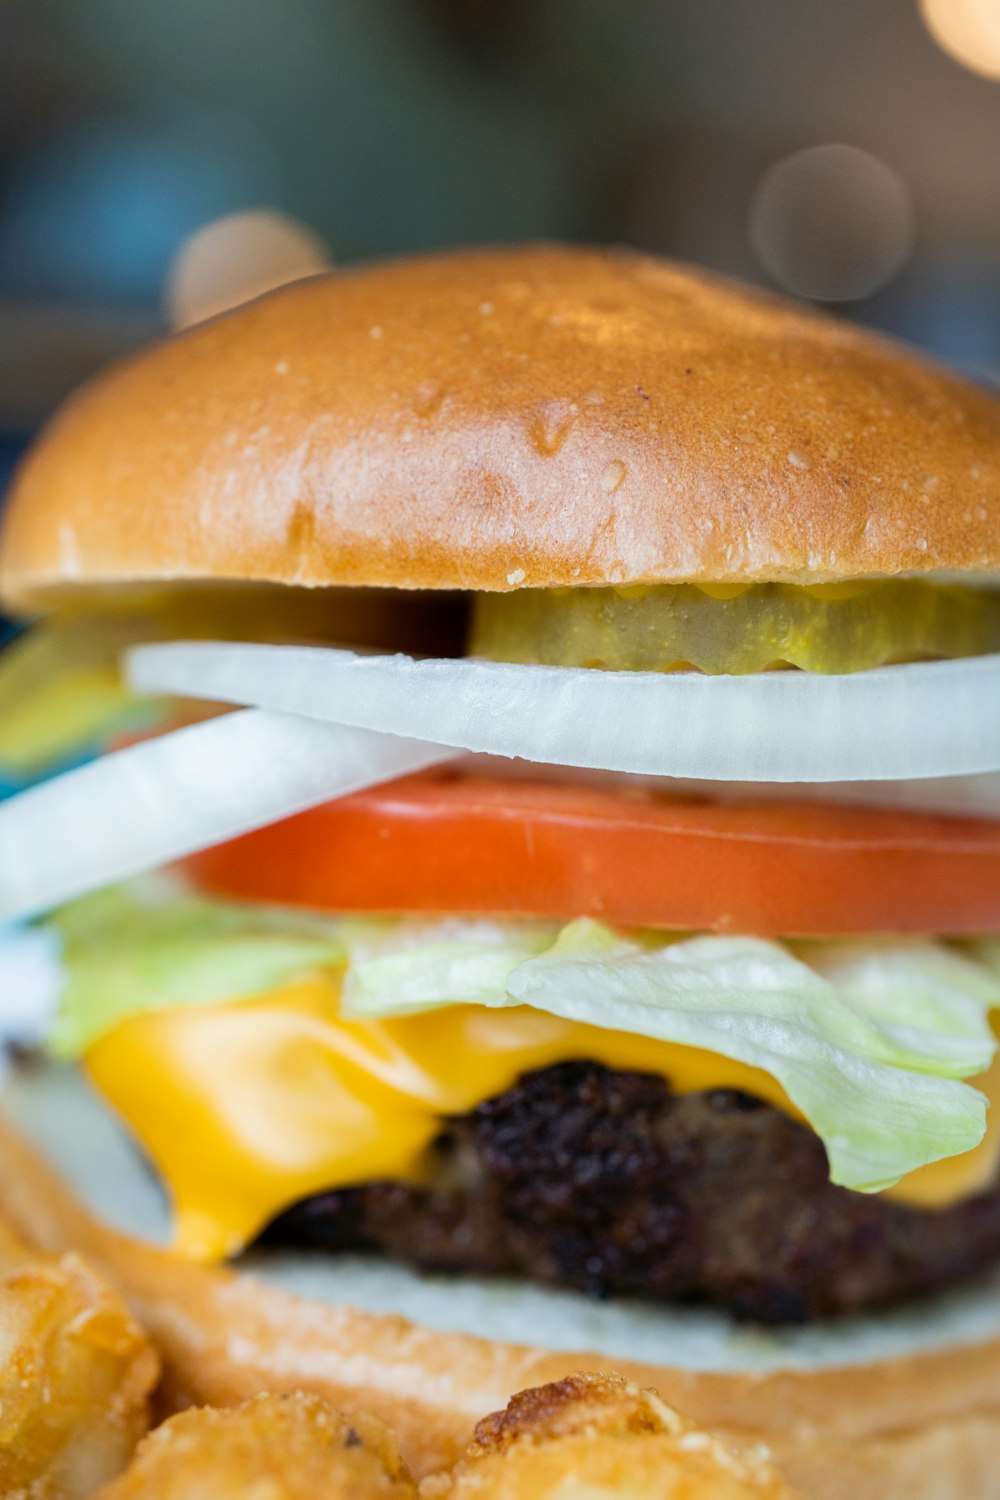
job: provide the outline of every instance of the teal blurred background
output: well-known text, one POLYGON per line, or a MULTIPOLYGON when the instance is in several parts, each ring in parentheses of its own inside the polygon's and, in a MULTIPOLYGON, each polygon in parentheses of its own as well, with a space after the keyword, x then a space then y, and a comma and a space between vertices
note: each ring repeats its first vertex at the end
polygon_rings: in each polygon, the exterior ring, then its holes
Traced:
POLYGON ((0 0, 0 497, 18 454, 68 391, 103 363, 224 302, 322 260, 335 264, 438 247, 545 237, 634 244, 772 286, 911 339, 984 381, 1000 382, 1000 0, 0 0))
POLYGON ((168 269, 191 234, 218 217, 247 209, 278 210, 319 235, 334 263, 447 245, 541 237, 630 242, 790 290, 910 338, 988 381, 1000 372, 1000 83, 960 65, 932 40, 915 0, 0 0, 0 441, 7 459, 71 386, 103 361, 161 331, 168 269))

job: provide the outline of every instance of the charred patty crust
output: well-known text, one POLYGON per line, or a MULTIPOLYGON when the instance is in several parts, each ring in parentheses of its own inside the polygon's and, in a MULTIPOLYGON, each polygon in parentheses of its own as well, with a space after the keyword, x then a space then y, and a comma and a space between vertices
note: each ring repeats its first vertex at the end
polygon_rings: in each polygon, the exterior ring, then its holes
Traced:
POLYGON ((824 1146, 809 1129, 770 1105, 730 1089, 675 1095, 659 1077, 576 1061, 527 1074, 511 1089, 447 1125, 436 1146, 431 1186, 378 1182, 310 1197, 284 1212, 267 1230, 266 1243, 337 1251, 375 1248, 427 1271, 514 1276, 599 1296, 628 1295, 659 1301, 711 1303, 743 1319, 783 1324, 852 1313, 953 1284, 1000 1257, 1000 1188, 941 1211, 923 1211, 882 1196, 855 1193, 830 1184, 824 1146))

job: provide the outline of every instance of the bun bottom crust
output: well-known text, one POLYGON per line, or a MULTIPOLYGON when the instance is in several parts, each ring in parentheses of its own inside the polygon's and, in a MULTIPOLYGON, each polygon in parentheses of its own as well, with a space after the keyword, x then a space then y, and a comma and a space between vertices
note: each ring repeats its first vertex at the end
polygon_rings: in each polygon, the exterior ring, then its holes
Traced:
POLYGON ((0 1121, 0 1212, 22 1236, 46 1251, 79 1250, 122 1291, 159 1346, 165 1368, 164 1401, 173 1409, 196 1403, 230 1405, 262 1392, 312 1391, 348 1413, 366 1410, 397 1430, 404 1458, 419 1477, 455 1462, 474 1422, 505 1405, 512 1393, 581 1370, 618 1371, 634 1382, 655 1389, 669 1404, 741 1449, 764 1443, 788 1478, 810 1500, 952 1500, 992 1500, 1000 1495, 1000 1340, 867 1364, 762 1373, 704 1373, 587 1353, 555 1353, 467 1334, 435 1332, 404 1319, 296 1297, 251 1275, 182 1263, 166 1252, 104 1226, 88 1213, 37 1152, 5 1121, 0 1121))

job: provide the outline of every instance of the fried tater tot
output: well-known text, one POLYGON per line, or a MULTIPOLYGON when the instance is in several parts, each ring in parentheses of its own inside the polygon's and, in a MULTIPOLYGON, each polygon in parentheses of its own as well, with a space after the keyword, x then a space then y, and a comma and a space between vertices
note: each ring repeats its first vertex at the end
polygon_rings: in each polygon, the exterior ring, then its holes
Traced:
POLYGON ((233 1410, 193 1409, 172 1418, 145 1439, 128 1471, 101 1490, 94 1500, 415 1500, 417 1490, 401 1461, 394 1436, 383 1424, 370 1417, 345 1418, 313 1395, 260 1396, 233 1410))
POLYGON ((421 1488, 421 1500, 795 1500, 794 1495, 762 1457, 737 1457, 716 1439, 681 1418, 652 1392, 644 1391, 618 1377, 578 1375, 516 1395, 505 1410, 478 1423, 474 1445, 450 1474, 428 1479, 421 1488))
POLYGON ((148 1396, 158 1376, 158 1361, 148 1340, 129 1313, 123 1300, 75 1254, 36 1258, 4 1227, 0 1233, 0 1493, 7 1500, 79 1500, 122 1470, 149 1425, 148 1396))
POLYGON ((27 1246, 15 1233, 4 1220, 0 1220, 0 1276, 4 1276, 15 1267, 37 1257, 36 1253, 27 1246))

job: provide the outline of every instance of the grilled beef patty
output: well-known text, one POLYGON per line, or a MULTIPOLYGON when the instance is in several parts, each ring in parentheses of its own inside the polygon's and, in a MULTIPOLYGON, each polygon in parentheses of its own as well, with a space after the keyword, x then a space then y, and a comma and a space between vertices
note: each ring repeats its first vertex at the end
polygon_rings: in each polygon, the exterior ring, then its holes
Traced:
POLYGON ((438 1169, 429 1187, 383 1182, 313 1196, 284 1212, 265 1233, 268 1243, 337 1251, 375 1248, 428 1271, 513 1276, 602 1296, 627 1295, 662 1301, 711 1303, 745 1319, 782 1324, 854 1312, 950 1285, 1000 1257, 1000 1188, 935 1213, 830 1185, 823 1145, 810 1130, 775 1108, 732 1089, 675 1095, 661 1078, 578 1061, 527 1074, 513 1088, 446 1126, 435 1148, 438 1169))

